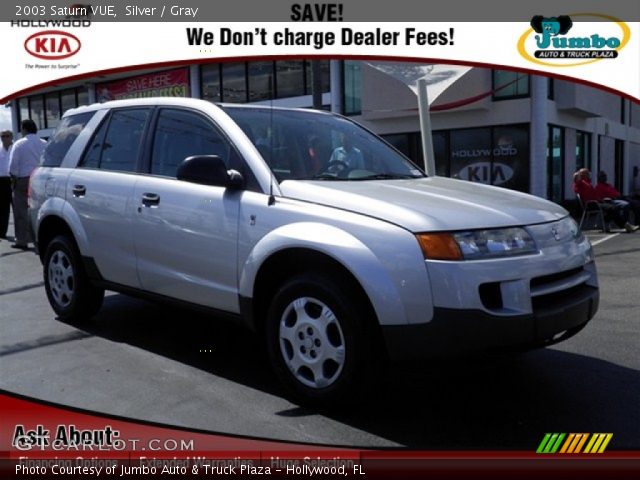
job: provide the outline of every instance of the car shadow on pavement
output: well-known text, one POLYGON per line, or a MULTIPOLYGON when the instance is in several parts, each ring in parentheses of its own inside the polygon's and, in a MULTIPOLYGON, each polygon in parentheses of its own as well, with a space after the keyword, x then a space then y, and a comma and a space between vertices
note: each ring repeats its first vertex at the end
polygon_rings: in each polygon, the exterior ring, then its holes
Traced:
POLYGON ((615 441, 611 447, 637 449, 640 445, 640 412, 637 407, 640 396, 640 376, 638 371, 594 358, 547 348, 516 356, 484 356, 446 363, 435 363, 426 367, 395 370, 376 391, 375 402, 365 405, 353 414, 333 417, 348 424, 361 426, 378 414, 369 431, 405 445, 428 449, 520 449, 534 451, 546 432, 613 432, 615 441))
MULTIPOLYGON (((638 371, 599 359, 549 348, 518 355, 485 355, 453 361, 440 360, 420 365, 391 366, 381 372, 372 393, 356 407, 343 410, 319 411, 298 407, 273 413, 282 417, 302 417, 321 414, 334 420, 413 449, 519 449, 534 451, 546 432, 614 433, 610 448, 635 449, 640 448, 640 376, 638 371)), ((94 320, 81 328, 87 333, 140 348, 252 388, 277 396, 285 396, 269 366, 261 340, 254 334, 240 326, 210 316, 144 302, 120 295, 105 297, 105 304, 94 320)))
POLYGON ((278 394, 276 379, 266 362, 266 352, 257 335, 246 328, 226 319, 192 311, 132 298, 124 295, 117 294, 106 296, 101 311, 89 322, 78 327, 93 335, 134 346, 211 373, 234 380, 269 393, 278 394))

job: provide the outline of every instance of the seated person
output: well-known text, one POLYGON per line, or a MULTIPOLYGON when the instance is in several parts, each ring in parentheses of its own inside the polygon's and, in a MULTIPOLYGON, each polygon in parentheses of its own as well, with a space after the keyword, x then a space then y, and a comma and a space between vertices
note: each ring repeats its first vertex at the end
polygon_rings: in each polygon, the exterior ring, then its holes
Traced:
MULTIPOLYGON (((591 174, 588 169, 582 168, 575 173, 573 187, 574 192, 579 195, 586 208, 587 202, 593 201, 601 203, 601 199, 591 183, 591 174)), ((602 207, 607 217, 614 221, 619 228, 623 228, 629 233, 633 232, 639 228, 628 223, 628 205, 626 207, 612 203, 603 203, 602 207)))
POLYGON ((640 201, 629 198, 623 197, 619 191, 612 185, 607 182, 608 178, 606 172, 600 171, 598 174, 598 181, 595 187, 596 194, 598 195, 600 201, 604 202, 609 201, 633 211, 636 225, 640 220, 640 201))
POLYGON ((353 145, 351 137, 345 134, 341 134, 341 142, 342 146, 335 148, 328 163, 336 161, 342 162, 347 165, 348 168, 353 169, 364 169, 365 167, 363 154, 358 148, 353 145))

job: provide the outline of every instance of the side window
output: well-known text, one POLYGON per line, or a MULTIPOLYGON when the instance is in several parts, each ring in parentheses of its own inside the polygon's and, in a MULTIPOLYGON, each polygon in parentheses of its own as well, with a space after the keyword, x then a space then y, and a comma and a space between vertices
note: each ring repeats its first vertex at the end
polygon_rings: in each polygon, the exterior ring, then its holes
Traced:
POLYGON ((151 174, 175 177, 177 167, 185 158, 196 155, 217 155, 230 167, 232 147, 223 135, 208 120, 193 112, 169 109, 164 109, 160 112, 154 137, 151 164, 151 174))
POLYGON ((114 111, 109 119, 102 124, 96 133, 85 154, 82 166, 88 168, 97 168, 106 170, 131 172, 135 172, 142 141, 142 136, 150 111, 149 109, 127 109, 114 111))
POLYGON ((43 166, 50 167, 59 167, 68 151, 75 140, 89 121, 93 116, 95 112, 87 112, 80 114, 71 116, 64 118, 55 131, 51 139, 48 143, 44 151, 43 166))
POLYGON ((95 133, 85 152, 84 157, 79 166, 87 168, 99 168, 100 156, 102 151, 102 147, 108 124, 109 124, 108 118, 105 118, 95 133))

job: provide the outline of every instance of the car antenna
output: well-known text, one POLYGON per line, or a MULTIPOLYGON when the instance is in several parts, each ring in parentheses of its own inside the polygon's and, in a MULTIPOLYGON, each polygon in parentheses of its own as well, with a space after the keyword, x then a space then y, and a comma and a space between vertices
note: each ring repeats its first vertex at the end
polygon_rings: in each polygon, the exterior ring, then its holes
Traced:
MULTIPOLYGON (((270 102, 270 127, 268 132, 269 146, 269 163, 271 163, 273 159, 273 100, 274 96, 273 87, 273 73, 268 79, 270 102)), ((273 194, 273 189, 274 175, 273 170, 269 167, 270 173, 269 195, 268 198, 268 206, 273 206, 275 203, 275 197, 273 194)))

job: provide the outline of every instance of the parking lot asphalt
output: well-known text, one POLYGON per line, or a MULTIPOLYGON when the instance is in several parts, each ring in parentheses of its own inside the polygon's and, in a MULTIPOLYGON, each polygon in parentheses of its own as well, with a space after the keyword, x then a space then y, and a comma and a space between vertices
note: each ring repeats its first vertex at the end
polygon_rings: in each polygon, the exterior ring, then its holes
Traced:
POLYGON ((45 297, 40 260, 31 252, 12 250, 9 241, 0 240, 0 389, 64 405, 131 418, 222 433, 340 446, 375 447, 406 447, 417 449, 535 449, 545 432, 613 432, 610 449, 640 449, 640 234, 588 234, 594 246, 601 285, 600 311, 580 334, 558 345, 516 356, 486 356, 395 367, 381 372, 374 395, 356 408, 340 412, 315 411, 299 407, 286 400, 267 363, 261 340, 242 328, 191 312, 160 306, 112 293, 107 296, 102 310, 91 323, 79 328, 57 320, 45 297))

